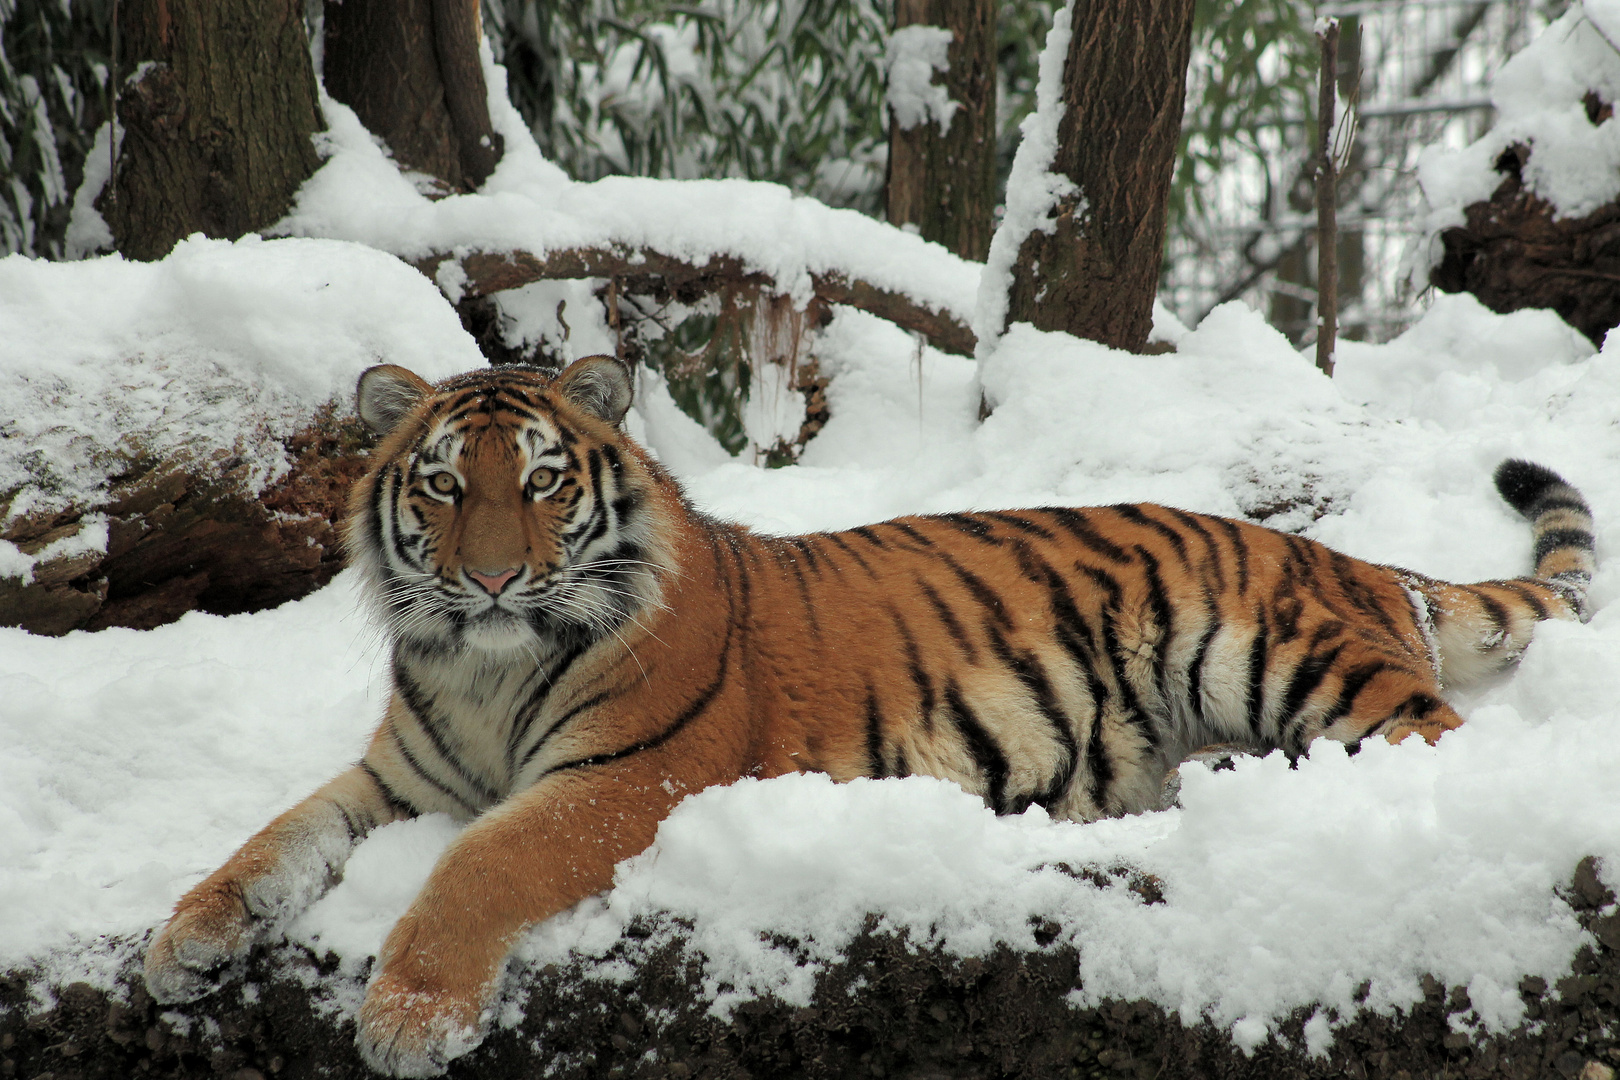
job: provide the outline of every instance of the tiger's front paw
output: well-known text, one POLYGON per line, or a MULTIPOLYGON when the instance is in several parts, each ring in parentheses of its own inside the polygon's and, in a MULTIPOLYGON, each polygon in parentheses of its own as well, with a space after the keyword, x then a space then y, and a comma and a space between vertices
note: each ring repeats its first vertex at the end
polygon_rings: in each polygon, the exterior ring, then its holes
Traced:
POLYGON ((252 943, 251 920, 244 904, 234 893, 224 890, 203 896, 187 896, 172 918, 161 927, 147 950, 144 966, 145 981, 150 995, 161 1004, 177 1004, 200 998, 218 988, 220 971, 234 961, 246 955, 252 943))
POLYGON ((357 1045, 363 1060, 376 1071, 395 1077, 433 1077, 445 1072, 450 1061, 476 1048, 484 1040, 486 999, 493 995, 480 989, 469 994, 416 986, 385 968, 368 989, 359 1015, 357 1045))

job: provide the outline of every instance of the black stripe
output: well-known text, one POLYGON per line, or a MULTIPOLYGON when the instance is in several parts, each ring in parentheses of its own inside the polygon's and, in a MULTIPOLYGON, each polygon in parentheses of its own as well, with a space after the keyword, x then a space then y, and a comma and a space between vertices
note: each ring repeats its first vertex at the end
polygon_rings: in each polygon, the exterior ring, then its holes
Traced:
POLYGON ((935 515, 930 520, 942 523, 965 534, 974 539, 992 546, 1001 546, 1005 541, 994 534, 988 522, 979 517, 961 513, 935 515))
POLYGON ((1205 526, 1199 516, 1174 508, 1167 508, 1169 512, 1188 529, 1198 535, 1204 544, 1207 555, 1206 566, 1215 579, 1216 589, 1221 592, 1226 591, 1225 571, 1220 555, 1220 549, 1213 536, 1205 526))
POLYGON ((935 557, 945 564, 972 595, 994 618, 1010 629, 1012 625, 1012 620, 1001 597, 978 577, 966 569, 955 559, 942 551, 934 553, 935 557))
POLYGON ((402 665, 395 664, 393 674, 394 683, 407 709, 430 742, 434 750, 460 780, 479 798, 489 804, 500 800, 498 794, 472 774, 458 755, 451 752, 438 718, 433 715, 432 703, 424 690, 402 665))
POLYGON ((866 687, 865 715, 866 725, 866 738, 868 761, 868 775, 877 778, 882 778, 887 775, 883 754, 882 720, 873 688, 869 683, 866 687))
POLYGON ((1005 512, 990 512, 982 516, 1001 522, 1017 530, 1049 541, 1056 539, 1056 534, 1026 517, 1016 514, 1005 512))
POLYGON ((1556 552, 1567 549, 1590 551, 1594 550, 1594 535, 1588 530, 1571 528, 1552 530, 1542 534, 1536 539, 1533 558, 1538 567, 1542 560, 1556 552))
POLYGON ((1106 809, 1107 791, 1114 777, 1114 771, 1103 740, 1103 707, 1108 697, 1108 690, 1096 673, 1088 667, 1083 669, 1093 704, 1087 748, 1087 763, 1090 782, 1089 792, 1094 806, 1101 810, 1106 809))
POLYGON ((1334 705, 1323 717, 1319 724, 1324 730, 1342 717, 1349 715, 1358 696, 1377 675, 1387 670, 1397 670, 1385 661, 1373 661, 1356 668, 1345 674, 1341 682, 1340 693, 1334 705))
POLYGON ((620 749, 591 756, 551 767, 541 777, 566 770, 605 764, 626 758, 647 750, 655 749, 670 740, 707 709, 726 683, 730 672, 733 634, 732 625, 728 623, 727 634, 721 653, 720 667, 713 681, 692 699, 672 723, 650 738, 620 749))
POLYGON ((514 775, 519 775, 533 760, 548 741, 571 721, 587 710, 607 702, 613 696, 609 692, 603 691, 581 701, 563 712, 554 723, 547 728, 523 756, 522 760, 514 771, 514 775))
POLYGON ((778 560, 779 564, 785 562, 797 585, 805 615, 813 637, 820 638, 821 632, 808 585, 803 571, 800 567, 792 546, 785 546, 778 549, 781 556, 778 560))
POLYGON ((1590 509, 1584 499, 1577 495, 1562 493, 1550 493, 1529 505, 1526 516, 1533 520, 1547 513, 1559 510, 1571 510, 1590 516, 1590 509))
POLYGON ((1007 808, 1005 800, 1008 775, 1007 759, 978 718, 964 700, 955 682, 950 680, 945 688, 946 713, 962 736, 978 770, 986 777, 989 789, 986 801, 997 814, 1006 812, 1007 808))
POLYGON ((1542 599, 1536 592, 1534 586, 1512 581, 1507 581, 1500 584, 1517 595, 1530 607, 1538 620, 1546 619, 1551 615, 1542 599))
POLYGON ((1206 519, 1223 529, 1228 535, 1235 557, 1238 575, 1238 592, 1240 596, 1247 593, 1249 586, 1249 551, 1247 543, 1243 537, 1243 528, 1241 524, 1230 519, 1219 517, 1211 517, 1206 519))
MULTIPOLYGON (((1033 698, 1037 708, 1050 727, 1054 737, 1065 751, 1065 759, 1042 792, 1032 793, 1031 800, 1047 808, 1067 794, 1079 765, 1078 746, 1067 715, 1059 704, 1047 673, 1037 657, 1031 652, 1021 653, 1015 652, 994 624, 987 624, 985 630, 993 648, 1001 660, 1014 674, 1033 698)), ((1024 808, 1016 807, 1014 813, 1024 808)))
POLYGON ((1114 511, 1132 523, 1149 528, 1163 536, 1175 551, 1182 564, 1190 568, 1190 563, 1184 538, 1174 528, 1144 512, 1148 506, 1132 504, 1121 504, 1111 507, 1114 511))
POLYGON ((1342 652, 1344 645, 1340 643, 1324 653, 1310 653, 1296 666, 1286 690, 1278 720, 1279 741, 1295 722, 1310 697, 1320 686, 1342 652))
POLYGON ((915 577, 915 582, 922 591, 950 636, 964 653, 970 663, 977 663, 977 649, 966 633, 964 628, 930 583, 920 577, 915 577))
POLYGON ((1380 600, 1361 579, 1360 572, 1369 565, 1359 562, 1331 549, 1327 549, 1332 571, 1349 601, 1359 610, 1371 616, 1383 626, 1393 640, 1404 643, 1405 638, 1380 600))
POLYGON ((1263 713, 1264 680, 1267 655, 1267 624, 1264 610, 1257 609, 1255 614, 1256 632, 1251 644, 1248 665, 1248 688, 1247 711, 1249 727, 1254 734, 1260 735, 1263 713))
POLYGON ((397 748, 406 764, 426 783, 457 803, 474 812, 478 809, 428 772, 417 758, 413 755, 396 729, 391 724, 389 731, 397 748))
POLYGON ((1188 693, 1191 712, 1200 719, 1204 718, 1202 695, 1203 670, 1212 641, 1223 625, 1220 619, 1213 593, 1206 583, 1203 590, 1203 598, 1207 621, 1188 666, 1188 693))
POLYGON ((785 538, 783 542, 802 554, 809 570, 818 577, 821 575, 821 570, 814 547, 805 536, 785 538))
POLYGON ((897 610, 890 604, 886 609, 900 636, 907 655, 908 672, 920 696, 920 720, 925 731, 931 731, 933 726, 933 715, 937 702, 934 688, 931 679, 923 667, 921 655, 914 638, 897 610))
POLYGON ((871 527, 861 526, 847 531, 864 539, 876 548, 883 549, 888 545, 871 527))
POLYGON ((1171 701, 1165 679, 1168 656, 1175 631, 1173 611, 1159 571, 1159 560, 1144 548, 1136 545, 1135 552, 1144 564, 1144 573, 1147 589, 1147 602, 1162 632, 1159 643, 1155 649, 1152 663, 1154 685, 1160 699, 1168 710, 1171 701))
POLYGON ((1480 605, 1482 612, 1490 623, 1494 631, 1504 632, 1508 630, 1510 617, 1506 607, 1493 597, 1475 589, 1463 587, 1463 591, 1474 597, 1480 605))
POLYGON ((934 542, 915 528, 901 521, 888 521, 881 524, 891 527, 922 546, 927 547, 934 547, 934 542))
MULTIPOLYGON (((857 564, 867 573, 875 577, 876 575, 871 566, 859 552, 842 539, 840 535, 836 533, 822 534, 825 540, 833 544, 852 557, 857 564)), ((827 558, 824 552, 823 558, 827 558)))
POLYGON ((518 748, 524 741, 532 724, 538 717, 556 684, 589 645, 575 642, 562 656, 561 662, 549 669, 537 665, 536 672, 539 683, 516 713, 516 719, 509 735, 506 755, 510 769, 518 748))
POLYGON ((1076 567, 1108 594, 1101 612, 1101 646, 1099 659, 1106 659, 1115 685, 1119 692, 1121 710, 1129 722, 1141 729, 1149 745, 1156 748, 1159 734, 1142 712, 1135 688, 1126 673, 1126 657, 1120 643, 1115 614, 1122 611, 1121 604, 1122 591, 1118 582, 1104 571, 1080 564, 1076 567))
POLYGON ((1113 562, 1122 564, 1129 562, 1129 555, 1121 548, 1096 531, 1086 516, 1080 511, 1064 508, 1047 508, 1044 512, 1050 515, 1059 526, 1092 551, 1103 556, 1113 562))
POLYGON ((391 809, 400 814, 411 817, 417 816, 420 812, 408 799, 396 792, 383 780, 379 772, 368 762, 363 760, 357 765, 374 783, 391 809))
POLYGON ((390 489, 388 494, 387 505, 389 512, 389 532, 393 539, 393 547, 394 553, 399 562, 408 566, 413 564, 404 547, 395 510, 399 503, 404 477, 404 471, 396 465, 392 469, 390 489))

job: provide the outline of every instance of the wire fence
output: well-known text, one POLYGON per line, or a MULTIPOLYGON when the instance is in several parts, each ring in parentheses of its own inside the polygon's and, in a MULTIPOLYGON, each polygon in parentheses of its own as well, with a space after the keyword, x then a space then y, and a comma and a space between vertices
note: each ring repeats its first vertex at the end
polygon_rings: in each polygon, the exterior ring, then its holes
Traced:
MULTIPOLYGON (((1348 120, 1336 140, 1345 149, 1339 191, 1340 336, 1380 342, 1400 334, 1423 312, 1428 298, 1429 239, 1424 230, 1425 203, 1417 178, 1418 155, 1428 146, 1463 147, 1484 133, 1494 120, 1488 84, 1501 65, 1559 14, 1560 6, 1539 0, 1352 0, 1321 5, 1315 12, 1341 21, 1339 85, 1348 120)), ((1206 212, 1170 240, 1162 297, 1183 320, 1193 324, 1217 304, 1239 297, 1259 309, 1299 346, 1315 337, 1315 215, 1311 189, 1312 116, 1280 116, 1253 135, 1265 154, 1220 172, 1205 193, 1206 212)))

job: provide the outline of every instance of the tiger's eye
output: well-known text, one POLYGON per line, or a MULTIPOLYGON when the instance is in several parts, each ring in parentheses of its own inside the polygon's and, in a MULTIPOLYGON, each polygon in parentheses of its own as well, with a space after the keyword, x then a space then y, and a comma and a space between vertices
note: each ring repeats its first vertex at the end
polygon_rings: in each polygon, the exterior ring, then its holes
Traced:
POLYGON ((558 476, 557 470, 547 467, 538 467, 531 471, 527 480, 527 485, 531 492, 543 492, 550 488, 555 482, 558 476))
POLYGON ((458 484, 453 474, 441 471, 431 475, 428 480, 429 487, 435 492, 442 495, 451 495, 457 490, 458 484))

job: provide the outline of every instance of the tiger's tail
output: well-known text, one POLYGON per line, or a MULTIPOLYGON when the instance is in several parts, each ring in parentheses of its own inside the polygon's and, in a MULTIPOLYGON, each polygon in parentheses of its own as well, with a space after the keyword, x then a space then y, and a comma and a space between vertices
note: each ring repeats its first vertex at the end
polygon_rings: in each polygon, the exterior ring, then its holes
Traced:
POLYGON ((1426 579, 1413 583, 1422 595, 1443 685, 1453 688, 1471 684, 1514 663, 1528 645, 1537 621, 1550 618, 1588 620, 1587 592, 1595 568, 1593 517, 1581 493, 1551 470, 1523 460, 1508 459, 1498 467, 1493 477, 1501 496, 1531 523, 1535 563, 1532 577, 1458 585, 1426 579))

